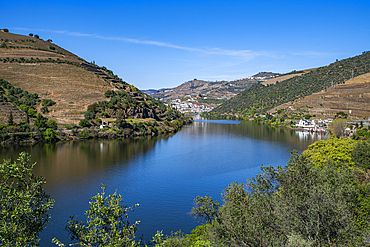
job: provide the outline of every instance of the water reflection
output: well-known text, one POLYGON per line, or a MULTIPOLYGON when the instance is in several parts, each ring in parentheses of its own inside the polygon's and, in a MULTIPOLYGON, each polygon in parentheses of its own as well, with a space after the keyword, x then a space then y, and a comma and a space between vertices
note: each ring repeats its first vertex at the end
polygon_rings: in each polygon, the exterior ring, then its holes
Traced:
POLYGON ((132 139, 118 140, 92 140, 64 142, 49 144, 39 144, 31 146, 12 147, 0 148, 0 160, 11 158, 13 160, 17 158, 20 152, 25 151, 31 154, 32 161, 37 161, 37 165, 34 170, 35 174, 40 174, 48 178, 48 184, 58 183, 66 178, 79 178, 90 173, 98 173, 113 165, 119 164, 126 165, 130 164, 130 160, 149 152, 153 149, 155 145, 162 142, 166 142, 171 135, 167 135, 159 137, 144 137, 132 139))
MULTIPOLYGON (((198 121, 193 124, 194 127, 200 127, 199 129, 193 130, 194 134, 206 134, 210 127, 212 132, 216 130, 217 134, 225 136, 231 135, 235 138, 251 138, 257 140, 266 140, 278 143, 284 143, 284 146, 288 144, 291 148, 299 151, 303 151, 308 145, 314 142, 323 139, 327 139, 329 134, 312 133, 292 130, 280 127, 276 127, 247 121, 243 121, 239 124, 235 124, 236 121, 230 121, 234 124, 210 124, 209 121, 198 121)), ((228 121, 227 119, 222 121, 228 121)))
POLYGON ((329 136, 329 134, 325 133, 318 133, 314 132, 312 133, 308 131, 295 131, 295 134, 298 135, 299 139, 302 141, 307 140, 311 140, 315 141, 324 140, 328 138, 329 136))
POLYGON ((225 186, 234 181, 243 182, 259 173, 261 164, 274 166, 287 164, 292 148, 302 152, 309 144, 327 136, 301 134, 291 130, 260 125, 245 120, 238 124, 197 122, 185 127, 175 135, 121 140, 94 140, 16 147, 0 148, 0 159, 18 157, 19 152, 25 151, 31 154, 32 161, 36 161, 35 173, 46 178, 46 190, 56 202, 51 221, 41 235, 41 246, 50 246, 50 241, 54 236, 68 243, 68 237, 64 229, 70 215, 76 214, 81 216, 88 207, 88 199, 99 191, 102 183, 106 184, 108 193, 114 192, 115 187, 123 196, 125 205, 141 204, 130 217, 131 220, 141 220, 139 227, 139 235, 144 234, 144 239, 149 239, 158 230, 164 230, 165 234, 181 229, 188 234, 198 223, 188 215, 195 197, 207 194, 218 200, 225 186))

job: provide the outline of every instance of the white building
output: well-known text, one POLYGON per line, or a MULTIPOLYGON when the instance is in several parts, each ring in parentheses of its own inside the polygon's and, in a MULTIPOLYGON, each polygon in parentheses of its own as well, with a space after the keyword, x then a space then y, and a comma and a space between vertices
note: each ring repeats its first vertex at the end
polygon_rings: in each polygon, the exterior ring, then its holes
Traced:
POLYGON ((312 122, 305 119, 301 119, 297 125, 296 123, 296 127, 303 128, 307 128, 311 129, 312 128, 316 128, 316 127, 315 123, 312 122))

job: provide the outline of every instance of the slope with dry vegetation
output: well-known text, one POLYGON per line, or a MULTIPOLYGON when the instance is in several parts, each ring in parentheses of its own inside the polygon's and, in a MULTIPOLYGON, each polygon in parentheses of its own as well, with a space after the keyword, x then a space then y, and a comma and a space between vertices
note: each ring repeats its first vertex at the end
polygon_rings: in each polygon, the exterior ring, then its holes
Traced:
MULTIPOLYGON (((6 32, 0 32, 0 77, 15 86, 32 93, 37 93, 41 100, 45 99, 57 102, 52 106, 48 107, 48 112, 43 112, 44 116, 55 120, 61 124, 68 124, 72 123, 76 124, 83 119, 88 106, 106 99, 104 93, 110 90, 126 92, 127 96, 138 103, 133 111, 127 111, 132 114, 125 116, 134 118, 140 117, 138 108, 148 104, 146 96, 133 86, 128 84, 117 76, 111 71, 104 67, 100 67, 92 63, 89 63, 68 51, 54 44, 50 41, 45 41, 39 38, 13 34, 6 32)), ((156 113, 159 115, 164 115, 167 107, 162 107, 156 113)), ((41 106, 40 104, 37 108, 40 112, 41 106)))
POLYGON ((344 84, 334 85, 324 90, 302 98, 295 101, 282 104, 271 110, 272 111, 284 109, 283 114, 291 115, 300 112, 322 118, 333 117, 342 112, 348 115, 349 118, 353 120, 362 120, 370 117, 370 73, 364 74, 349 80, 344 84))
MULTIPOLYGON (((252 116, 256 113, 263 113, 283 104, 287 105, 290 102, 297 101, 310 95, 324 91, 330 91, 330 101, 327 101, 329 109, 323 109, 324 113, 335 112, 353 109, 352 113, 359 117, 370 117, 366 107, 369 90, 366 83, 359 86, 354 84, 349 85, 347 80, 364 74, 370 72, 370 52, 364 52, 361 55, 335 62, 330 65, 311 70, 309 72, 283 80, 278 80, 274 79, 277 83, 256 84, 219 106, 206 116, 211 117, 219 117, 225 115, 252 116)), ((325 98, 323 95, 319 104, 324 104, 325 98)))

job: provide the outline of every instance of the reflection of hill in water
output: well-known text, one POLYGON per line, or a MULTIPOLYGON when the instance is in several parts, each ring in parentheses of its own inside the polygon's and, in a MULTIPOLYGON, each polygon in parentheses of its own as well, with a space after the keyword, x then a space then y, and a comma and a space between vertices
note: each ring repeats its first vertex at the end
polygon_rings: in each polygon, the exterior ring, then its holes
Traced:
POLYGON ((124 196, 124 203, 129 206, 139 202, 142 206, 130 218, 136 220, 141 220, 139 237, 142 233, 147 241, 160 228, 166 234, 178 229, 188 232, 195 227, 195 221, 187 214, 191 209, 193 199, 198 195, 210 195, 217 199, 226 185, 234 181, 243 182, 259 173, 261 164, 265 166, 285 165, 290 156, 289 152, 293 149, 300 151, 315 140, 309 136, 301 136, 293 131, 245 122, 238 124, 194 123, 172 136, 120 140, 93 140, 39 145, 24 147, 0 148, 0 158, 17 158, 20 151, 28 151, 32 156, 32 160, 38 162, 34 173, 45 176, 47 182, 44 188, 56 201, 51 220, 41 236, 41 246, 49 246, 50 239, 57 236, 62 242, 69 242, 67 233, 63 238, 64 227, 70 216, 74 214, 82 216, 88 205, 88 199, 99 191, 101 183, 107 184, 107 193, 113 193, 115 188, 124 196))
POLYGON ((303 151, 309 145, 316 141, 329 138, 328 135, 313 133, 313 134, 306 132, 291 130, 284 128, 276 127, 272 127, 268 125, 261 124, 257 124, 252 122, 247 121, 243 121, 239 124, 216 124, 204 122, 197 122, 192 126, 196 127, 194 131, 199 134, 205 134, 211 131, 220 135, 233 135, 234 138, 250 138, 260 140, 269 140, 269 141, 286 143, 294 149, 299 151, 303 151))
POLYGON ((11 158, 13 161, 17 158, 20 152, 25 151, 31 154, 31 158, 32 162, 37 161, 34 172, 47 178, 48 184, 72 177, 77 178, 92 173, 99 173, 100 170, 104 170, 108 167, 117 165, 130 167, 130 160, 143 155, 153 150, 155 145, 168 140, 169 135, 158 137, 146 137, 122 140, 91 140, 71 142, 65 142, 50 144, 41 144, 32 146, 14 147, 4 148, 0 149, 0 160, 11 158))
MULTIPOLYGON (((25 151, 31 154, 31 158, 33 162, 37 161, 34 173, 46 177, 48 186, 60 182, 64 182, 70 179, 80 180, 89 179, 89 176, 103 176, 112 169, 109 168, 118 167, 122 171, 131 169, 136 159, 140 159, 146 156, 155 150, 155 147, 168 140, 170 135, 158 137, 146 137, 134 139, 118 140, 91 140, 72 142, 66 142, 51 144, 43 144, 31 146, 2 148, 0 150, 0 160, 11 158, 16 159, 21 151, 25 151)), ((178 149, 182 149, 184 145, 191 145, 196 142, 196 137, 202 137, 204 143, 211 139, 220 143, 230 141, 229 145, 239 145, 234 139, 247 139, 272 142, 278 144, 285 144, 293 150, 303 151, 307 146, 315 141, 322 139, 328 139, 327 135, 310 134, 306 132, 298 132, 282 128, 276 128, 265 125, 244 121, 239 124, 216 123, 198 122, 186 127, 173 137, 181 139, 173 143, 177 146, 172 151, 178 149), (189 137, 186 139, 180 138, 185 136, 189 137)), ((216 150, 209 150, 210 154, 216 150)))

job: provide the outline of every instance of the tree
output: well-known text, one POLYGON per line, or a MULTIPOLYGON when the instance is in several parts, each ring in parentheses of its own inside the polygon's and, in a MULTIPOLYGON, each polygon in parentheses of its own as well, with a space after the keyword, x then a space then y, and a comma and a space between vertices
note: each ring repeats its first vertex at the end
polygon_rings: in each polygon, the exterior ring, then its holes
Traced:
POLYGON ((29 33, 29 36, 32 37, 34 36, 33 33, 29 33))
POLYGON ((336 118, 332 123, 332 128, 331 128, 335 136, 339 138, 340 137, 343 135, 347 125, 347 121, 346 120, 341 118, 336 118))
MULTIPOLYGON (((133 224, 129 224, 128 217, 128 211, 133 210, 134 207, 139 206, 139 204, 129 207, 121 204, 122 200, 122 196, 116 193, 106 196, 104 191, 105 187, 103 184, 102 189, 103 193, 99 193, 91 198, 89 208, 85 213, 87 219, 86 223, 77 221, 73 215, 66 228, 71 236, 71 240, 77 240, 77 245, 82 246, 140 246, 140 243, 135 241, 135 233, 137 230, 137 225, 141 222, 137 221, 133 224)), ((61 243, 57 240, 53 239, 53 243, 61 243)))
POLYGON ((370 143, 366 141, 358 141, 354 147, 352 154, 352 158, 354 162, 357 166, 364 167, 368 169, 370 168, 370 143))
POLYGON ((48 108, 46 107, 48 106, 44 106, 40 108, 41 112, 45 114, 49 112, 48 108))
POLYGON ((315 143, 310 145, 303 153, 305 155, 310 159, 311 159, 314 164, 318 166, 323 166, 327 160, 333 160, 338 164, 345 163, 351 166, 355 164, 352 159, 352 152, 356 144, 356 141, 350 139, 344 138, 340 138, 340 139, 332 137, 327 140, 323 140, 315 142, 315 143))
POLYGON ((195 217, 201 219, 205 220, 207 223, 211 223, 213 220, 218 211, 218 209, 220 205, 218 201, 214 201, 213 202, 212 197, 207 196, 203 197, 197 196, 194 200, 194 206, 191 211, 190 214, 195 217))
POLYGON ((43 187, 45 181, 43 177, 35 176, 32 174, 32 170, 36 163, 31 163, 29 154, 22 152, 16 162, 12 163, 10 159, 5 161, 0 166, 0 246, 34 246, 38 245, 39 239, 38 238, 39 234, 44 228, 49 220, 50 216, 46 212, 53 207, 54 201, 44 192, 43 187))
POLYGON ((46 118, 43 117, 41 113, 37 113, 36 116, 36 120, 34 124, 35 126, 39 128, 43 128, 47 127, 47 126, 46 122, 47 124, 46 118))
POLYGON ((370 187, 358 184, 358 178, 349 165, 342 165, 340 170, 332 160, 323 166, 316 166, 304 155, 299 155, 294 152, 286 167, 263 167, 261 174, 243 184, 233 183, 225 189, 223 196, 225 204, 221 207, 210 225, 210 233, 212 246, 309 246, 313 243, 317 246, 364 246, 368 237, 369 223, 370 187))
POLYGON ((96 118, 95 117, 95 113, 91 111, 86 111, 88 112, 85 112, 84 116, 85 120, 88 120, 96 118))
POLYGON ((118 112, 117 115, 116 122, 116 126, 119 128, 123 128, 125 127, 126 121, 124 120, 124 116, 122 112, 118 112))
POLYGON ((13 116, 12 111, 10 111, 10 113, 8 117, 8 123, 7 121, 8 126, 14 125, 13 116))
POLYGON ((79 124, 82 128, 87 127, 91 126, 90 125, 90 122, 89 121, 85 119, 81 119, 79 123, 79 124))
MULTIPOLYGON (((358 127, 357 125, 357 129, 353 136, 353 139, 358 140, 366 140, 366 139, 370 141, 370 132, 368 128, 366 127, 358 128, 358 127)), ((358 125, 357 122, 356 124, 358 125)))
POLYGON ((55 130, 51 128, 47 128, 44 134, 44 138, 45 140, 50 142, 51 141, 55 140, 56 138, 56 132, 55 130))
POLYGON ((39 39, 39 35, 35 34, 34 37, 38 39, 39 39))
POLYGON ((2 30, 5 32, 9 32, 9 30, 5 28, 2 30))
POLYGON ((54 120, 48 120, 46 124, 48 128, 50 128, 56 130, 57 128, 57 122, 54 120))
POLYGON ((87 138, 86 139, 90 137, 89 131, 86 129, 83 130, 79 132, 79 136, 83 138, 87 138))

